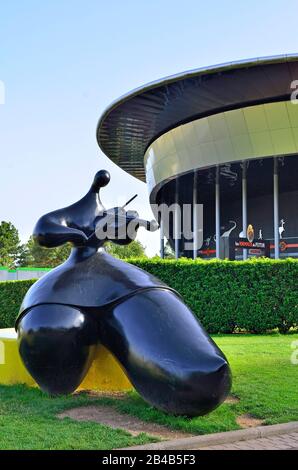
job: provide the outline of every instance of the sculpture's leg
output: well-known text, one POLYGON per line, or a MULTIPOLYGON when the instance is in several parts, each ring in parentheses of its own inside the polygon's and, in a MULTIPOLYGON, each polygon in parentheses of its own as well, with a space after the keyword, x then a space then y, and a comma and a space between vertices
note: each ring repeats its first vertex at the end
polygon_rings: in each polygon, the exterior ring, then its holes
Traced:
POLYGON ((160 409, 170 413, 192 416, 202 415, 211 411, 219 405, 226 397, 230 390, 231 384, 231 376, 229 366, 223 354, 208 335, 186 305, 172 291, 155 289, 140 292, 120 303, 115 305, 107 312, 100 316, 101 341, 114 355, 122 365, 135 388, 146 401, 160 409))
POLYGON ((87 372, 91 364, 96 343, 98 339, 97 324, 92 316, 83 312, 77 308, 62 305, 50 304, 45 304, 34 307, 25 314, 18 325, 19 351, 24 364, 29 372, 43 390, 53 395, 72 393, 80 384, 87 372))

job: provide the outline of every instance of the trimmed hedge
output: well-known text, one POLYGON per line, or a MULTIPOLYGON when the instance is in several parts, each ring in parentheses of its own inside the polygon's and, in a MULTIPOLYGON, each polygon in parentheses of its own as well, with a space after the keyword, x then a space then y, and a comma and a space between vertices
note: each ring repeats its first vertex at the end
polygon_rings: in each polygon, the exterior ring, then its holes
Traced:
POLYGON ((34 279, 32 280, 27 280, 5 281, 0 282, 0 328, 9 328, 14 326, 15 320, 19 310, 20 306, 25 295, 28 290, 35 281, 34 279))
POLYGON ((136 265, 158 277, 180 293, 185 301, 196 314, 209 333, 231 333, 236 331, 243 330, 254 333, 261 333, 278 328, 280 332, 285 333, 292 327, 298 327, 298 291, 297 287, 298 275, 298 261, 291 259, 284 260, 256 259, 245 261, 228 261, 214 260, 210 261, 182 259, 176 260, 162 260, 158 259, 129 260, 136 265))
MULTIPOLYGON (((298 293, 297 289, 298 269, 298 261, 289 259, 285 260, 256 259, 244 262, 240 261, 236 262, 215 260, 209 261, 181 259, 175 260, 145 259, 130 259, 129 262, 151 273, 165 282, 180 293, 184 299, 210 333, 231 333, 237 331, 246 331, 254 333, 261 333, 278 328, 280 332, 285 333, 292 327, 298 327, 298 293)), ((27 290, 35 280, 25 281, 12 281, 0 282, 0 328, 13 326, 21 301, 27 290)))

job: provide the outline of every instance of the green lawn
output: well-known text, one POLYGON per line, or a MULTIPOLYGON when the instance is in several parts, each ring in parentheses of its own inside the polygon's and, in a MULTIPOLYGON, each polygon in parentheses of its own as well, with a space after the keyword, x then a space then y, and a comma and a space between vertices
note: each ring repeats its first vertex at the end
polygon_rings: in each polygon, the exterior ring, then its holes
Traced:
POLYGON ((113 430, 107 426, 88 422, 76 422, 67 418, 63 420, 56 418, 56 414, 66 409, 82 405, 90 404, 91 399, 84 395, 79 395, 57 398, 50 398, 37 389, 33 389, 21 386, 0 386, 0 449, 108 449, 140 444, 155 441, 142 433, 136 437, 132 437, 127 433, 121 430, 113 430))
POLYGON ((263 419, 265 424, 270 424, 298 420, 298 367, 291 364, 290 359, 292 352, 291 343, 298 340, 297 334, 283 336, 275 334, 262 336, 246 335, 215 336, 215 340, 229 358, 233 374, 233 395, 239 398, 239 403, 224 404, 208 416, 190 419, 169 416, 154 409, 148 405, 135 393, 129 393, 125 399, 121 400, 110 398, 92 398, 82 394, 59 398, 49 398, 37 389, 30 389, 23 386, 0 387, 0 449, 108 449, 150 442, 150 438, 144 434, 133 438, 124 432, 93 423, 75 422, 69 419, 59 420, 55 417, 57 413, 72 407, 99 403, 111 404, 121 411, 140 417, 145 420, 165 424, 173 428, 199 434, 237 429, 236 417, 247 412, 257 418, 263 419))

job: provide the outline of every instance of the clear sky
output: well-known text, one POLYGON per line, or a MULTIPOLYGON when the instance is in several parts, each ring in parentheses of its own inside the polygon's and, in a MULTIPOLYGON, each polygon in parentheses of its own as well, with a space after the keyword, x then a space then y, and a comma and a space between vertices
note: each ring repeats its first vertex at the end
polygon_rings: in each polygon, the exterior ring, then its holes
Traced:
MULTIPOLYGON (((49 1, 31 0, 0 0, 0 80, 5 86, 5 104, 0 105, 0 220, 10 220, 17 226, 24 241, 28 238, 38 217, 44 213, 75 202, 87 190, 96 171, 104 167, 112 173, 111 184, 101 193, 105 206, 110 207, 138 192, 139 198, 130 208, 138 210, 141 216, 152 218, 146 186, 116 167, 99 149, 95 136, 97 122, 102 112, 110 102, 134 88, 164 76, 207 65, 252 57, 297 52, 297 28, 298 6, 297 0, 244 0, 216 0, 210 1, 182 0, 109 0, 53 0, 49 1)), ((158 252, 158 235, 140 231, 139 239, 145 244, 150 256, 158 252)))

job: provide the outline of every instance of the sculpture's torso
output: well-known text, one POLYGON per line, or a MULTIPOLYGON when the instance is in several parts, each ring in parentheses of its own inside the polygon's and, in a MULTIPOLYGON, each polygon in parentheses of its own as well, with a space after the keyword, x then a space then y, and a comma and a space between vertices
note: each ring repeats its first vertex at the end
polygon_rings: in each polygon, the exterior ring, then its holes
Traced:
POLYGON ((94 250, 87 248, 74 248, 68 260, 45 275, 32 286, 25 297, 21 307, 19 317, 23 315, 28 309, 40 304, 51 303, 69 305, 80 307, 102 307, 106 305, 119 300, 140 290, 150 288, 170 288, 152 275, 132 265, 115 258, 106 253, 104 249, 94 250))

